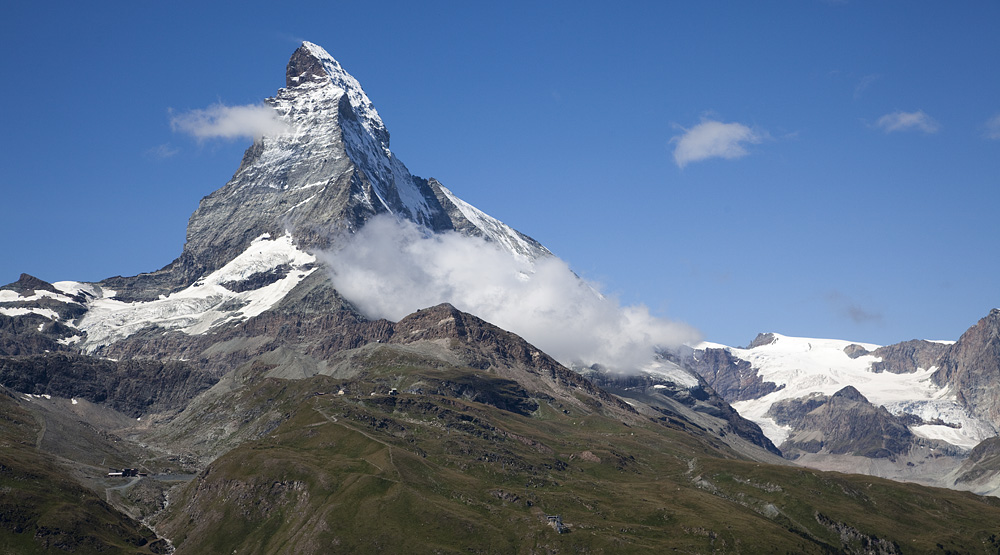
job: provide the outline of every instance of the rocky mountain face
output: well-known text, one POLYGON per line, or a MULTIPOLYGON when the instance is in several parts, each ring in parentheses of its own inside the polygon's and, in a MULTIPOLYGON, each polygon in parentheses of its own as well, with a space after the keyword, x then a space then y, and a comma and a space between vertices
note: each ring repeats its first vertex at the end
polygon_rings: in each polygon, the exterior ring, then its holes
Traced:
POLYGON ((74 337, 79 337, 79 333, 71 324, 86 312, 86 297, 65 295, 52 285, 28 274, 22 274, 17 282, 0 287, 0 356, 28 355, 37 353, 74 350, 71 346, 74 337))
POLYGON ((979 492, 994 492, 1000 489, 1000 437, 995 437, 983 441, 970 452, 967 458, 958 469, 953 472, 954 483, 966 489, 979 492))
POLYGON ((800 452, 815 453, 846 454, 872 458, 893 458, 908 451, 914 439, 904 419, 892 415, 884 407, 872 405, 855 387, 847 386, 831 396, 816 395, 801 399, 792 399, 772 404, 768 413, 779 425, 790 426, 793 431, 781 447, 786 456, 797 457, 800 452))
POLYGON ((745 349, 709 344, 697 346, 683 357, 684 364, 704 377, 743 415, 758 423, 786 456, 800 463, 824 469, 868 472, 877 475, 984 492, 996 491, 995 472, 990 465, 977 464, 973 472, 966 459, 980 442, 993 440, 998 430, 998 398, 994 391, 1000 369, 1000 344, 997 339, 1000 310, 994 310, 954 343, 914 340, 886 346, 868 345, 830 340, 791 338, 774 334, 761 334, 745 349), (958 478, 975 474, 976 480, 958 478))
POLYGON ((592 371, 583 373, 594 384, 630 402, 650 407, 656 412, 648 413, 658 420, 681 422, 690 429, 691 433, 718 441, 750 458, 774 461, 761 452, 762 450, 775 456, 781 456, 781 451, 766 437, 758 426, 742 417, 703 380, 694 388, 680 387, 671 382, 652 375, 629 375, 592 371))
POLYGON ((699 350, 687 349, 683 351, 683 364, 697 373, 728 402, 733 402, 759 398, 781 388, 773 382, 765 382, 748 361, 737 358, 728 350, 719 348, 706 348, 699 350))
POLYGON ((189 221, 186 242, 181 257, 159 271, 130 278, 110 278, 100 285, 116 290, 117 299, 128 301, 148 301, 190 285, 245 252, 257 238, 290 235, 297 249, 307 251, 329 248, 339 233, 358 230, 373 215, 390 213, 415 222, 435 232, 451 230, 484 237, 520 255, 532 258, 549 254, 539 243, 461 201, 436 181, 413 176, 389 148, 389 134, 372 103, 357 81, 320 46, 306 42, 293 53, 286 69, 286 86, 267 102, 284 132, 266 135, 256 140, 247 150, 235 175, 225 186, 204 198, 189 221))
POLYGON ((932 378, 937 385, 949 387, 956 391, 960 402, 971 412, 993 425, 995 429, 1000 429, 1000 397, 997 393, 997 385, 1000 380, 1000 309, 993 309, 989 314, 964 333, 959 339, 939 360, 937 364, 939 368, 932 378))
POLYGON ((83 399, 98 404, 102 404, 133 418, 146 414, 179 411, 195 396, 215 384, 216 380, 190 363, 144 359, 117 361, 69 353, 60 353, 13 357, 0 357, 0 383, 9 389, 30 395, 83 399))
POLYGON ((950 348, 950 344, 921 340, 912 340, 877 348, 869 354, 882 359, 872 365, 872 372, 913 373, 922 368, 931 368, 939 365, 939 361, 950 348))

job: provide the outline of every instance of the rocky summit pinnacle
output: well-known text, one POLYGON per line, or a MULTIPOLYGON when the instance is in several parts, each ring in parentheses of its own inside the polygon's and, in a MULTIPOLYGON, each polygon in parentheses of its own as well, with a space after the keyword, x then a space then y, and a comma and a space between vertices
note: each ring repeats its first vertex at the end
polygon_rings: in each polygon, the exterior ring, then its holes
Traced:
POLYGON ((262 103, 272 111, 273 124, 247 148, 236 172, 224 186, 203 198, 188 222, 186 241, 180 256, 162 269, 132 277, 112 277, 95 284, 71 282, 47 289, 26 279, 0 298, 16 304, 21 323, 43 335, 30 344, 20 341, 8 351, 78 349, 88 354, 119 357, 134 356, 140 349, 148 356, 172 356, 178 344, 191 346, 198 338, 228 330, 261 316, 287 318, 326 313, 345 304, 335 289, 322 253, 378 215, 389 214, 435 233, 450 232, 482 238, 518 257, 531 260, 551 254, 541 245, 460 199, 435 180, 415 177, 389 149, 389 135, 374 106, 356 79, 322 48, 307 41, 294 51, 286 68, 286 86, 262 103))
POLYGON ((309 42, 304 42, 293 54, 286 68, 286 88, 290 89, 309 84, 336 88, 344 91, 353 109, 368 132, 387 150, 389 146, 389 134, 372 103, 356 79, 344 70, 340 63, 321 47, 309 42))
POLYGON ((387 213, 412 221, 435 232, 452 231, 484 238, 517 255, 531 259, 550 254, 542 245, 460 200, 435 180, 415 177, 389 149, 389 133, 361 85, 322 47, 305 41, 292 55, 286 68, 286 86, 264 102, 274 110, 277 130, 258 138, 246 151, 237 171, 226 185, 204 198, 190 219, 182 256, 159 271, 130 278, 113 278, 102 283, 116 291, 120 301, 147 301, 187 288, 247 252, 255 241, 288 236, 296 249, 310 253, 330 247, 340 233, 356 231, 375 215, 387 213))

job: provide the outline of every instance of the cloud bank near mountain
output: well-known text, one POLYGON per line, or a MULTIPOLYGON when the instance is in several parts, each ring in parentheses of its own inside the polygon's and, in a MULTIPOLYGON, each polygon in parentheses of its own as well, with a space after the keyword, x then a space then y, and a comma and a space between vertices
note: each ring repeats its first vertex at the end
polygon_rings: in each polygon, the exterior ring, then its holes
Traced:
POLYGON ((375 217, 356 233, 342 238, 337 248, 318 256, 330 265, 335 288, 368 317, 398 320, 418 309, 446 302, 525 338, 564 364, 599 365, 619 371, 635 371, 651 363, 656 347, 672 348, 699 340, 700 334, 690 326, 653 316, 645 305, 623 306, 613 297, 600 294, 599 287, 578 277, 563 260, 553 256, 533 261, 515 257, 484 240, 455 233, 432 234, 410 222, 398 220, 391 216, 375 217))

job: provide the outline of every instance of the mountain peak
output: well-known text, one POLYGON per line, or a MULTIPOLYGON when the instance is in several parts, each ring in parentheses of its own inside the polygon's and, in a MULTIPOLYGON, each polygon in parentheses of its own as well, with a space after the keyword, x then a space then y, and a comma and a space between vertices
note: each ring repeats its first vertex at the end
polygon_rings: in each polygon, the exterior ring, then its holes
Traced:
POLYGON ((840 399, 844 399, 850 401, 864 402, 865 403, 869 402, 867 398, 857 390, 854 386, 848 385, 835 393, 831 398, 840 399))
POLYGON ((293 53, 286 68, 286 87, 290 88, 311 82, 327 82, 334 73, 345 73, 339 63, 323 48, 313 43, 306 41, 293 53), (326 69, 329 65, 331 70, 326 69))
POLYGON ((389 142, 389 134, 372 103, 357 80, 342 67, 340 63, 321 46, 305 41, 292 55, 286 67, 286 88, 292 90, 305 87, 309 85, 321 87, 328 86, 343 91, 362 125, 380 145, 382 149, 388 152, 389 142))

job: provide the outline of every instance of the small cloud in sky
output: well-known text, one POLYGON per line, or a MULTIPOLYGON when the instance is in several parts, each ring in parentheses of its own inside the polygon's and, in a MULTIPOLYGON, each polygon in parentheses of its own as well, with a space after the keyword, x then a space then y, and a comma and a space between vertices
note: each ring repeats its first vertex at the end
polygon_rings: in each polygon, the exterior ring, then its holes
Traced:
POLYGON ((670 142, 676 145, 673 154, 675 162, 681 169, 689 163, 714 158, 736 159, 748 154, 746 145, 759 143, 767 137, 766 133, 754 130, 747 126, 736 122, 728 123, 706 119, 697 125, 689 129, 680 128, 685 132, 672 138, 670 142))
POLYGON ((995 115, 986 122, 985 127, 984 138, 995 140, 1000 140, 1000 114, 995 115))
POLYGON ((228 106, 217 104, 205 109, 198 109, 171 115, 171 129, 192 135, 199 140, 218 138, 229 139, 244 138, 258 139, 265 135, 273 135, 282 134, 289 131, 288 125, 280 120, 273 108, 263 105, 228 106))
POLYGON ((173 157, 181 151, 179 149, 172 146, 168 143, 164 143, 152 148, 146 150, 145 154, 147 158, 160 159, 165 159, 173 157))
POLYGON ((861 78, 859 82, 856 84, 854 92, 854 98, 856 99, 860 98, 865 91, 876 81, 881 77, 877 74, 870 74, 861 78))
POLYGON ((848 318, 857 324, 880 323, 883 321, 883 314, 865 307, 848 297, 838 291, 832 291, 825 296, 835 310, 848 318))
POLYGON ((914 112, 905 112, 899 111, 884 115, 877 120, 875 126, 881 129, 886 133, 901 131, 921 131, 928 134, 936 133, 940 127, 936 121, 921 110, 914 112))
POLYGON ((684 343, 699 341, 700 334, 690 326, 653 316, 644 305, 621 305, 617 299, 600 294, 597 286, 578 277, 565 262, 553 255, 532 261, 515 257, 481 238, 464 236, 456 232, 431 233, 411 222, 384 215, 370 219, 363 228, 340 241, 337 248, 319 255, 329 266, 336 289, 368 317, 397 320, 417 310, 445 302, 523 337, 564 364, 601 365, 619 371, 635 371, 650 363, 657 348, 675 348, 684 343))

